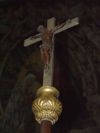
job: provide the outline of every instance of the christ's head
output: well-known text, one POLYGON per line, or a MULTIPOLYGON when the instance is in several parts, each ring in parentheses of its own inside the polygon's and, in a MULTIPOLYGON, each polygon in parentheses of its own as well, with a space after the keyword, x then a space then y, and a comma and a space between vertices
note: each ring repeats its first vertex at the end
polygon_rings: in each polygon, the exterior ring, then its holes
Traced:
POLYGON ((39 33, 40 32, 43 33, 48 30, 42 25, 39 25, 37 29, 39 33))

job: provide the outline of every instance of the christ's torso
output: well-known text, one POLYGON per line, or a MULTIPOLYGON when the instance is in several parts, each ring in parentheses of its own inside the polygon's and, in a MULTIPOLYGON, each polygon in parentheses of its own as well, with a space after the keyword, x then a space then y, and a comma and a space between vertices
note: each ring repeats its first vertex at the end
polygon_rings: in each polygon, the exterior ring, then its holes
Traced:
POLYGON ((52 39, 53 33, 49 32, 51 31, 47 31, 41 34, 42 39, 42 43, 52 44, 50 43, 52 43, 52 39))

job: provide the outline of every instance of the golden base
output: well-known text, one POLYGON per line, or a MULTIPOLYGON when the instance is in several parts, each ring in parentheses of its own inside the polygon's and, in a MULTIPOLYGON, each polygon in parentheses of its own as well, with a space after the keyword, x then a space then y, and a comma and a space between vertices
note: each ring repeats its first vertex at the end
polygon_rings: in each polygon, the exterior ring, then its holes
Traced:
POLYGON ((40 88, 39 88, 37 92, 37 94, 38 98, 33 102, 32 106, 32 110, 35 115, 35 118, 40 124, 42 120, 47 120, 51 121, 52 125, 53 124, 58 120, 60 113, 61 115, 62 110, 62 106, 61 102, 57 99, 59 96, 59 91, 55 88, 51 86, 44 86, 40 88))

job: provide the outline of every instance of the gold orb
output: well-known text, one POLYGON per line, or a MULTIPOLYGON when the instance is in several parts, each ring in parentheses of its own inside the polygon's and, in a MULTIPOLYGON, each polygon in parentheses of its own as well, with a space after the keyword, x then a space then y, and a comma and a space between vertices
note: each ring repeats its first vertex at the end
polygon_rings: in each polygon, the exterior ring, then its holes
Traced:
POLYGON ((39 88, 37 92, 38 98, 33 102, 32 106, 32 110, 35 115, 35 118, 40 124, 42 120, 47 120, 51 121, 52 124, 54 124, 58 119, 62 111, 62 103, 57 99, 59 96, 59 91, 55 88, 51 86, 44 86, 40 88, 40 90, 39 88))

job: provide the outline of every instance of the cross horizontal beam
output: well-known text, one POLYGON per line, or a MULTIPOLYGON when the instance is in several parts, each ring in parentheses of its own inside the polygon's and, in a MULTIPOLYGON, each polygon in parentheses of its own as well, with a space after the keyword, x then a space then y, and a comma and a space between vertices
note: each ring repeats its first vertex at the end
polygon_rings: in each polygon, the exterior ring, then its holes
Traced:
MULTIPOLYGON (((72 19, 71 22, 71 23, 65 25, 65 26, 58 30, 53 33, 56 34, 66 30, 70 28, 79 24, 79 20, 77 16, 76 18, 72 19)), ((42 40, 42 38, 38 37, 40 38, 36 38, 32 40, 29 38, 25 39, 24 42, 24 46, 26 47, 31 45, 42 40)), ((38 34, 34 36, 39 36, 41 34, 38 34)))

